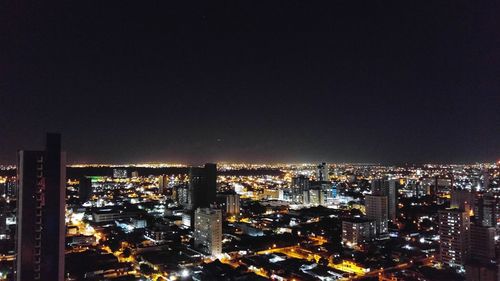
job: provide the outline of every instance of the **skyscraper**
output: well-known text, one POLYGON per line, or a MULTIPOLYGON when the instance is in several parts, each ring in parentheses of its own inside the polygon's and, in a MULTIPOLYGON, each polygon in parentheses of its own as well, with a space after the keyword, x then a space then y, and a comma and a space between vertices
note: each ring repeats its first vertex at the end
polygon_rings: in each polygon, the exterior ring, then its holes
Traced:
POLYGON ((194 247, 205 253, 209 255, 216 256, 222 253, 222 215, 221 210, 208 208, 197 208, 195 214, 194 221, 194 247))
POLYGON ((230 194, 226 195, 226 212, 228 216, 239 216, 240 212, 240 196, 237 194, 230 194))
POLYGON ((88 201, 90 198, 92 194, 92 182, 91 178, 86 177, 82 177, 81 179, 80 177, 78 191, 80 203, 84 203, 88 201))
POLYGON ((374 221, 369 219, 355 218, 349 219, 342 219, 342 243, 349 247, 353 247, 365 242, 373 237, 375 233, 375 225, 374 221))
POLYGON ((466 274, 465 279, 467 281, 498 281, 499 273, 499 269, 498 265, 494 264, 485 264, 474 262, 468 262, 465 267, 466 274))
POLYGON ((225 192, 219 192, 216 197, 217 201, 215 205, 216 207, 222 211, 223 219, 225 219, 233 217, 238 217, 240 214, 240 195, 236 193, 233 191, 227 191, 225 192))
POLYGON ((189 205, 189 199, 188 201, 189 193, 189 187, 184 185, 174 186, 172 196, 175 201, 176 201, 178 205, 182 206, 186 209, 188 209, 189 205))
POLYGON ((485 263, 489 263, 493 260, 495 260, 495 228, 477 225, 470 225, 470 241, 469 245, 470 253, 470 258, 485 263))
POLYGON ((392 179, 388 180, 382 179, 376 179, 372 181, 371 188, 372 195, 385 196, 387 197, 387 203, 388 217, 390 221, 396 221, 397 215, 398 193, 399 183, 397 179, 392 179))
POLYGON ((371 193, 374 195, 381 195, 386 193, 386 189, 387 185, 386 184, 387 182, 383 179, 373 179, 371 182, 371 193))
POLYGON ((393 221, 394 223, 397 217, 398 203, 398 190, 400 185, 398 179, 390 179, 388 183, 388 194, 387 192, 388 200, 388 210, 389 220, 393 221))
POLYGON ((313 205, 324 205, 326 201, 326 197, 324 193, 319 186, 316 186, 309 189, 307 196, 308 194, 308 202, 306 203, 313 205))
POLYGON ((61 138, 59 134, 47 134, 45 151, 18 151, 18 168, 17 172, 18 184, 16 248, 17 253, 16 268, 16 281, 34 280, 51 281, 64 281, 65 207, 65 154, 61 152, 61 138))
POLYGON ((193 211, 201 207, 203 208, 208 207, 216 201, 216 190, 217 168, 216 164, 207 163, 203 168, 199 167, 191 167, 189 170, 188 203, 187 209, 193 211))
POLYGON ((127 178, 128 176, 128 174, 127 169, 113 169, 113 177, 116 178, 127 178))
POLYGON ((168 175, 160 175, 158 179, 158 189, 160 194, 166 193, 165 192, 167 188, 169 183, 169 179, 168 175))
POLYGON ((490 177, 489 173, 487 169, 486 169, 482 171, 481 179, 482 187, 483 190, 487 190, 489 188, 490 182, 490 177))
POLYGON ((7 218, 7 214, 6 213, 8 208, 6 200, 4 197, 0 196, 0 239, 4 239, 7 237, 8 231, 8 230, 6 222, 7 218))
POLYGON ((17 185, 15 177, 8 177, 2 182, 0 182, 0 196, 3 195, 7 198, 11 200, 15 200, 17 195, 17 185))
POLYGON ((459 190, 455 189, 451 191, 451 198, 450 207, 453 208, 457 208, 469 210, 474 209, 475 198, 474 197, 474 193, 467 190, 459 190))
POLYGON ((439 228, 438 232, 440 238, 439 242, 440 248, 440 261, 452 267, 458 267, 462 268, 467 260, 469 255, 469 242, 470 220, 469 213, 464 210, 455 208, 451 209, 442 210, 438 212, 439 224, 439 228))
POLYGON ((478 194, 477 199, 476 197, 477 204, 475 204, 475 208, 474 212, 477 217, 478 221, 480 225, 494 227, 498 228, 500 220, 500 198, 498 195, 491 193, 486 193, 484 194, 478 194))
POLYGON ((477 225, 471 224, 470 228, 469 251, 469 258, 465 265, 466 275, 466 281, 497 281, 499 276, 500 270, 498 263, 495 245, 495 227, 481 226, 481 221, 476 221, 477 225))
POLYGON ((291 198, 293 202, 302 204, 303 202, 304 204, 304 192, 308 192, 308 191, 310 187, 310 183, 309 178, 306 177, 302 175, 295 177, 292 178, 291 185, 291 198))
POLYGON ((375 221, 376 231, 377 235, 384 234, 388 232, 388 208, 387 210, 388 203, 387 196, 373 195, 366 195, 365 198, 366 217, 375 221))
POLYGON ((317 180, 320 181, 328 181, 330 180, 329 175, 329 169, 327 163, 323 162, 317 166, 317 180))

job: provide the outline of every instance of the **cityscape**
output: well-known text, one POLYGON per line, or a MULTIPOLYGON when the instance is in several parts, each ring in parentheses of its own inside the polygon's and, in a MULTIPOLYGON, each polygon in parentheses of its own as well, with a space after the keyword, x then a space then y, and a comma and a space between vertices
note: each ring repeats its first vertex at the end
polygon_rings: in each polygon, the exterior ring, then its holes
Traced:
POLYGON ((445 165, 435 164, 392 166, 376 164, 335 164, 331 163, 258 165, 254 164, 207 163, 201 166, 188 166, 177 164, 143 164, 131 165, 87 164, 65 165, 66 153, 61 151, 61 134, 49 133, 47 137, 45 150, 22 150, 18 152, 18 165, 2 166, 0 180, 1 206, 0 210, 1 280, 292 280, 498 280, 500 272, 500 163, 479 163, 468 165, 445 165))
POLYGON ((369 0, 288 0, 142 1, 88 0, 54 1, 2 0, 0 8, 0 281, 452 281, 500 281, 500 0, 369 0))

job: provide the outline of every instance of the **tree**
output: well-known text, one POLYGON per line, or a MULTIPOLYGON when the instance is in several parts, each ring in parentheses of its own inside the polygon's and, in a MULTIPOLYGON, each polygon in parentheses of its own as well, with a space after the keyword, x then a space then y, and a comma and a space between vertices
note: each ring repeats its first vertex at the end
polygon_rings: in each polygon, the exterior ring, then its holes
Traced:
POLYGON ((111 238, 105 242, 105 246, 106 245, 110 248, 113 253, 121 248, 121 241, 117 239, 113 238, 111 238))
POLYGON ((145 275, 151 275, 154 271, 154 269, 150 266, 144 263, 143 262, 140 266, 140 271, 145 275))
POLYGON ((131 249, 128 247, 124 249, 123 252, 123 256, 126 258, 130 257, 132 253, 131 249))
POLYGON ((323 257, 321 257, 318 262, 318 264, 324 266, 328 266, 329 262, 328 259, 327 259, 323 257))
POLYGON ((249 206, 249 208, 250 212, 254 215, 260 215, 266 212, 266 207, 259 203, 254 203, 249 206))

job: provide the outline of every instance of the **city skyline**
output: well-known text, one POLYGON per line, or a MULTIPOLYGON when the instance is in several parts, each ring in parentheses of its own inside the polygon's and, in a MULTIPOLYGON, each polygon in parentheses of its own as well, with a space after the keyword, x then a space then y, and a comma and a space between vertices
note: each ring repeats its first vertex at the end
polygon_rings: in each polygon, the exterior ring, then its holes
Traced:
POLYGON ((254 165, 205 163, 203 167, 151 165, 110 166, 70 165, 64 170, 67 151, 61 151, 61 134, 47 133, 45 150, 22 150, 18 152, 18 168, 14 175, 2 168, 0 183, 0 239, 3 266, 0 270, 0 280, 10 281, 31 279, 52 281, 103 280, 121 281, 200 280, 239 280, 377 280, 406 281, 420 280, 495 281, 500 275, 498 243, 500 236, 500 163, 464 165, 405 165, 401 166, 334 164, 322 162, 311 164, 254 165))
POLYGON ((60 132, 66 137, 65 149, 72 152, 68 163, 165 161, 187 163, 221 162, 352 162, 403 163, 407 162, 468 163, 497 161, 500 154, 498 61, 495 37, 499 38, 497 12, 499 3, 458 1, 419 3, 383 2, 330 1, 323 3, 268 3, 263 7, 255 3, 142 3, 138 5, 87 2, 64 5, 49 4, 17 7, 12 3, 6 5, 1 33, 6 42, 1 53, 0 100, 2 104, 0 134, 0 163, 14 163, 16 149, 41 145, 38 136, 48 131, 60 132))
POLYGON ((402 1, 398 0, 262 1, 41 1, 5 0, 0 5, 0 241, 0 281, 444 281, 500 281, 500 43, 500 0, 402 1))
POLYGON ((31 1, 5 0, 0 5, 0 241, 0 281, 444 281, 500 281, 500 16, 500 0, 402 1, 398 0, 262 1, 31 1))

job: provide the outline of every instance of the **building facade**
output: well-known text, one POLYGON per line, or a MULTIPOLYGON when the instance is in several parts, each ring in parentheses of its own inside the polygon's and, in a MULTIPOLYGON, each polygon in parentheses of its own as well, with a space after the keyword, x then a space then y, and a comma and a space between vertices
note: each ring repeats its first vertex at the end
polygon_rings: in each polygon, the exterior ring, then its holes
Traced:
POLYGON ((90 200, 92 193, 92 182, 91 178, 86 177, 82 177, 79 181, 78 192, 79 196, 79 200, 82 204, 90 200))
POLYGON ((373 220, 357 218, 342 220, 342 243, 348 247, 354 247, 374 237, 375 233, 375 224, 373 220))
POLYGON ((191 167, 189 170, 189 180, 187 204, 187 209, 193 211, 199 208, 207 208, 216 201, 216 188, 217 172, 217 168, 216 164, 207 163, 204 167, 191 167))
POLYGON ((494 260, 496 256, 495 249, 495 228, 477 225, 470 225, 470 238, 469 245, 470 253, 470 258, 484 263, 488 263, 494 260))
POLYGON ((458 267, 463 268, 469 256, 469 241, 470 219, 468 211, 455 208, 451 209, 442 210, 438 212, 439 224, 439 228, 438 232, 440 238, 439 242, 440 248, 440 261, 452 267, 458 267))
POLYGON ((222 215, 221 210, 208 208, 199 208, 195 211, 194 222, 194 247, 208 255, 215 256, 222 254, 222 215))
POLYGON ((365 195, 365 203, 366 217, 375 221, 376 231, 377 235, 385 234, 388 233, 388 201, 387 196, 373 195, 365 195))
POLYGON ((295 203, 302 204, 304 203, 304 192, 308 192, 310 188, 310 180, 306 176, 300 175, 301 176, 294 177, 292 178, 291 185, 291 201, 295 203))
POLYGON ((319 181, 330 181, 329 174, 329 168, 327 163, 323 162, 317 166, 316 174, 318 182, 319 181))
POLYGON ((45 151, 18 151, 18 185, 16 249, 17 253, 16 268, 16 281, 32 280, 51 281, 64 281, 65 222, 65 201, 66 179, 65 154, 61 152, 61 138, 59 134, 47 134, 45 151))

